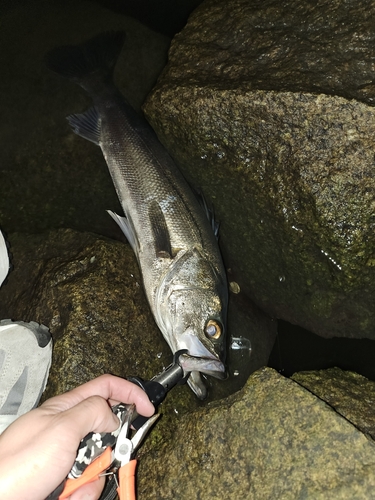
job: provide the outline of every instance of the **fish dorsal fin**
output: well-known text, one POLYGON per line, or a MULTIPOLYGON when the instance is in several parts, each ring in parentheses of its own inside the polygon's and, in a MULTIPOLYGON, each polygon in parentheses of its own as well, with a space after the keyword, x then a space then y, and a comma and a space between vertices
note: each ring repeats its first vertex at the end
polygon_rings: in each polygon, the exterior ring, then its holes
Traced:
POLYGON ((67 119, 74 132, 78 135, 92 142, 97 145, 99 145, 99 143, 101 132, 101 122, 99 114, 95 107, 91 107, 85 112, 81 114, 73 114, 68 116, 67 119))
POLYGON ((125 217, 122 217, 115 213, 109 210, 107 210, 108 213, 119 226, 125 235, 135 254, 138 259, 138 250, 137 239, 132 227, 129 223, 128 219, 124 216, 125 217))
POLYGON ((172 258, 172 253, 171 242, 169 233, 165 218, 162 210, 160 206, 156 201, 152 201, 149 208, 149 216, 154 239, 156 253, 157 257, 166 258, 172 258))

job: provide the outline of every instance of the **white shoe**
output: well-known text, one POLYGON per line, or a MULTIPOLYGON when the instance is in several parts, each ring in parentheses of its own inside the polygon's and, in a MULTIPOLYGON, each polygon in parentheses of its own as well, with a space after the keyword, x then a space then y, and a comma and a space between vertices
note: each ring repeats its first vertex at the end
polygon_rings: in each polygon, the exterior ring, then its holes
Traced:
POLYGON ((0 230, 0 287, 7 275, 9 270, 9 260, 7 248, 4 238, 0 230))
MULTIPOLYGON (((36 407, 46 386, 52 357, 52 340, 48 328, 35 322, 26 323, 21 321, 15 322, 8 319, 0 321, 0 434, 15 420, 20 416, 36 407)), ((7 248, 3 235, 0 230, 0 287, 7 275, 9 270, 9 260, 7 248)))
POLYGON ((52 357, 52 340, 48 328, 35 322, 13 322, 9 320, 2 320, 0 324, 0 434, 15 420, 20 416, 36 407, 46 386, 52 357))

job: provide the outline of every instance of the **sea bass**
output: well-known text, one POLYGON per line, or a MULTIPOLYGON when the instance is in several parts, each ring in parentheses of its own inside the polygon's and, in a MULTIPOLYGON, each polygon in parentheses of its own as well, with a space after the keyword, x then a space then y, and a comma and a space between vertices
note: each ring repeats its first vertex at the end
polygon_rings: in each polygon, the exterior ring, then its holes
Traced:
POLYGON ((47 61, 49 68, 77 83, 91 95, 94 106, 82 114, 73 114, 67 118, 75 133, 100 146, 108 166, 119 199, 126 217, 109 212, 125 234, 136 255, 141 271, 145 292, 156 322, 173 353, 185 349, 194 359, 186 369, 191 372, 188 383, 197 396, 203 400, 207 391, 200 374, 204 373, 219 378, 224 378, 226 318, 228 296, 226 276, 214 229, 215 223, 208 216, 208 211, 196 196, 146 120, 136 113, 112 82, 113 70, 124 42, 125 34, 121 32, 112 32, 99 35, 84 44, 57 48, 48 54, 47 61))

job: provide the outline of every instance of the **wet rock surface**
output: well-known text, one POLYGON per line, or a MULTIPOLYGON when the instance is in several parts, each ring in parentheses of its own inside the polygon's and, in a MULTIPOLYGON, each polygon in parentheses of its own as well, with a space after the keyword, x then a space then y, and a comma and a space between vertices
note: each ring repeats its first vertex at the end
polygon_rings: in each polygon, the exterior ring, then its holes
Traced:
POLYGON ((375 111, 371 105, 374 92, 371 75, 375 31, 370 14, 374 7, 370 1, 360 1, 355 4, 329 3, 284 2, 282 7, 271 1, 250 3, 238 0, 230 2, 205 2, 192 14, 186 27, 172 42, 168 64, 144 107, 146 115, 162 141, 181 166, 186 176, 194 181, 214 204, 221 223, 221 241, 227 266, 231 268, 241 289, 269 314, 301 326, 322 336, 366 337, 374 339, 375 259, 374 227, 375 185, 373 176, 375 143, 375 111))
POLYGON ((373 22, 375 8, 371 0, 361 0, 357 2, 347 2, 323 0, 318 2, 305 2, 298 0, 288 0, 281 3, 276 0, 238 0, 224 1, 206 0, 191 16, 186 27, 174 40, 170 51, 171 64, 168 70, 169 81, 180 82, 183 74, 186 84, 214 83, 221 88, 237 88, 241 83, 247 88, 271 90, 298 91, 340 95, 373 104, 375 95, 373 60, 375 37, 373 22))
POLYGON ((172 428, 172 438, 151 449, 141 458, 138 471, 139 499, 199 499, 246 498, 267 500, 271 498, 294 499, 328 499, 365 499, 372 498, 375 481, 375 446, 357 429, 320 400, 294 382, 267 368, 254 373, 242 390, 226 399, 185 415, 172 428))
POLYGON ((292 379, 310 391, 315 395, 327 403, 337 412, 349 421, 364 433, 370 435, 373 440, 375 436, 375 383, 356 373, 342 370, 338 368, 306 372, 300 372, 293 375, 292 379))

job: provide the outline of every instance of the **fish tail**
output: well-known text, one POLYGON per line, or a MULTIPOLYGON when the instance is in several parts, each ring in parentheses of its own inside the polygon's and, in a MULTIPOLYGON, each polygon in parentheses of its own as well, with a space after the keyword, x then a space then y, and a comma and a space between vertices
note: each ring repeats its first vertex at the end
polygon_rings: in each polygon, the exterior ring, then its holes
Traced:
POLYGON ((49 52, 46 57, 46 63, 49 69, 77 83, 92 95, 97 95, 106 86, 112 82, 114 68, 124 43, 125 35, 124 31, 112 31, 104 33, 98 35, 86 42, 75 46, 73 45, 58 47, 49 52))

